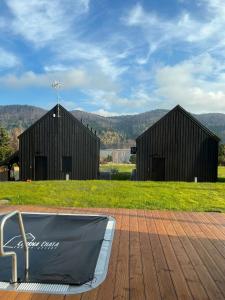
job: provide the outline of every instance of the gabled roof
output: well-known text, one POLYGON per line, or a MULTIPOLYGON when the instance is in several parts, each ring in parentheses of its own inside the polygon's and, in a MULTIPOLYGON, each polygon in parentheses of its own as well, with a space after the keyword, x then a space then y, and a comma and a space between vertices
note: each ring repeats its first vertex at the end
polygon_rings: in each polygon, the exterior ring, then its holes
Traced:
POLYGON ((64 113, 74 120, 82 129, 86 130, 86 132, 92 136, 97 139, 99 139, 99 137, 92 131, 81 122, 71 113, 62 106, 63 105, 57 104, 50 110, 46 113, 39 119, 35 122, 29 127, 21 134, 17 137, 19 138, 25 134, 28 131, 34 127, 39 123, 48 115, 55 112, 59 107, 59 109, 64 111, 64 113))
POLYGON ((188 112, 183 108, 179 105, 177 105, 160 119, 156 122, 139 136, 138 136, 136 140, 140 139, 142 137, 149 131, 153 128, 160 122, 169 115, 175 112, 175 111, 179 111, 185 115, 188 119, 194 123, 202 130, 208 135, 213 138, 217 141, 220 141, 220 138, 211 131, 206 127, 191 114, 188 112))

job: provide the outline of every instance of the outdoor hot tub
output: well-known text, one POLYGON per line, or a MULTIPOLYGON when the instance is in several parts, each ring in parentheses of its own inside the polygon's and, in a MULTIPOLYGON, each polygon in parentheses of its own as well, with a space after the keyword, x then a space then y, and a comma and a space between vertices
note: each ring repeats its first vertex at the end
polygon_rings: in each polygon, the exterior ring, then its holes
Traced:
POLYGON ((1 229, 2 256, 0 258, 0 290, 6 290, 27 291, 36 293, 69 294, 75 294, 88 291, 96 287, 103 282, 106 277, 107 273, 113 238, 115 227, 115 221, 111 216, 97 215, 65 214, 45 213, 15 212, 8 214, 0 215, 1 229))

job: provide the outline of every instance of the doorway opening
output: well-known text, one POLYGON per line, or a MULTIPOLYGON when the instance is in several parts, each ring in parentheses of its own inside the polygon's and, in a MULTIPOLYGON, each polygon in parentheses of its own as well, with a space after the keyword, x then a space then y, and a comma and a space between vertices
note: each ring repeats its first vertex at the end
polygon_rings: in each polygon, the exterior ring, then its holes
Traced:
POLYGON ((158 181, 164 181, 165 179, 165 158, 152 158, 152 173, 151 180, 158 181))
POLYGON ((45 156, 36 156, 35 159, 35 180, 47 180, 47 157, 45 156))

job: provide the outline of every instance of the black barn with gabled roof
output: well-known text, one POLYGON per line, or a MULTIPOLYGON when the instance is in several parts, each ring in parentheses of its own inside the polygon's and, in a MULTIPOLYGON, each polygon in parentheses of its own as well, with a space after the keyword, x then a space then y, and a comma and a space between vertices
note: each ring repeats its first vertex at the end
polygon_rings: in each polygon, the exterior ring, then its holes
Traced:
POLYGON ((196 176, 198 181, 208 181, 215 182, 217 179, 218 153, 218 144, 220 139, 180 106, 178 105, 137 138, 136 141, 137 178, 138 180, 179 181, 194 181, 196 176))
POLYGON ((20 173, 20 180, 51 180, 66 179, 66 175, 70 179, 94 179, 98 178, 99 166, 100 141, 94 132, 88 128, 81 122, 76 119, 73 115, 60 105, 57 105, 48 112, 19 136, 19 151, 20 173))

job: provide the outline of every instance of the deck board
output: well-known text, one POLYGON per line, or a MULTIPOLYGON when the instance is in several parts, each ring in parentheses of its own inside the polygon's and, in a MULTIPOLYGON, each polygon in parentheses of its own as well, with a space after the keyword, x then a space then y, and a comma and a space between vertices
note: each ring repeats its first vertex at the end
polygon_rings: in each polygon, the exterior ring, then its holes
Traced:
POLYGON ((174 219, 173 224, 178 237, 183 245, 184 249, 186 249, 186 252, 192 264, 207 294, 210 299, 223 299, 223 297, 221 293, 215 283, 215 282, 200 257, 197 251, 191 241, 192 237, 187 234, 183 228, 182 224, 185 220, 184 218, 180 219, 177 213, 170 213, 173 215, 174 219))
POLYGON ((0 292, 0 300, 7 300, 106 300, 121 299, 125 300, 190 299, 225 299, 225 214, 213 213, 195 213, 164 211, 153 211, 118 209, 99 209, 89 208, 85 209, 69 208, 58 208, 27 206, 15 207, 1 207, 1 211, 6 211, 18 209, 22 211, 37 211, 75 213, 95 213, 108 214, 114 216, 117 222, 109 268, 107 277, 103 284, 91 292, 73 296, 58 296, 43 294, 39 294, 8 292, 0 292))
POLYGON ((163 247, 161 243, 156 224, 157 222, 154 217, 153 212, 149 211, 146 211, 146 218, 149 234, 150 240, 152 247, 153 251, 153 255, 157 272, 158 279, 160 292, 162 299, 172 299, 170 300, 178 299, 177 296, 175 288, 171 277, 171 273, 164 254, 163 247))
POLYGON ((81 300, 82 296, 82 294, 77 294, 79 295, 68 295, 63 299, 66 300, 81 300))
POLYGON ((173 222, 171 222, 171 215, 169 211, 166 215, 167 219, 163 221, 166 230, 169 237, 176 256, 181 268, 188 286, 189 286, 190 291, 193 298, 197 300, 198 299, 208 299, 207 293, 206 292, 192 263, 188 255, 187 251, 184 247, 174 228, 173 222))
POLYGON ((117 259, 116 278, 114 289, 114 293, 113 297, 116 299, 121 300, 128 300, 130 292, 129 287, 129 274, 130 268, 129 264, 130 254, 129 242, 130 238, 129 229, 130 218, 128 213, 126 213, 124 209, 122 210, 121 211, 122 215, 121 234, 120 236, 119 251, 117 259))
POLYGON ((166 260, 170 271, 173 284, 175 288, 178 299, 192 299, 192 296, 187 282, 185 278, 181 267, 178 260, 177 255, 176 255, 170 239, 168 234, 166 230, 166 225, 158 212, 154 212, 153 216, 157 216, 158 218, 156 226, 157 230, 163 249, 166 260))
MULTIPOLYGON (((14 300, 31 300, 32 294, 30 293, 17 293, 16 298, 15 296, 14 300)), ((55 298, 54 300, 56 300, 55 298)))
POLYGON ((130 220, 130 270, 129 274, 130 288, 130 300, 142 299, 144 300, 146 299, 145 294, 144 283, 143 272, 143 268, 141 256, 140 242, 139 229, 137 213, 137 211, 135 211, 133 216, 130 220))
POLYGON ((156 267, 155 264, 152 246, 151 245, 150 238, 148 233, 148 229, 144 211, 139 211, 138 213, 139 217, 136 219, 138 219, 139 231, 140 241, 141 253, 143 272, 144 283, 145 293, 146 299, 153 299, 157 300, 162 298, 161 297, 158 280, 156 267))
POLYGON ((103 285, 101 285, 98 289, 98 300, 113 299, 114 290, 116 279, 116 270, 118 258, 119 251, 119 247, 121 230, 122 218, 121 214, 116 214, 117 210, 115 209, 108 212, 111 213, 115 218, 116 216, 116 222, 117 220, 116 227, 117 229, 115 233, 114 238, 111 255, 109 268, 108 273, 108 275, 103 285))
MULTIPOLYGON (((202 220, 203 221, 202 224, 199 225, 201 229, 205 234, 211 241, 216 248, 219 253, 225 258, 224 248, 225 246, 225 235, 219 230, 213 224, 209 223, 209 221, 205 214, 199 214, 199 216, 202 220)), ((193 217, 195 217, 194 215, 193 217)))
MULTIPOLYGON (((225 300, 225 274, 221 271, 219 266, 215 261, 215 249, 212 249, 210 240, 208 240, 207 236, 204 235, 200 229, 199 224, 198 225, 194 222, 192 222, 192 218, 190 214, 185 213, 185 218, 189 221, 188 224, 184 224, 186 232, 193 237, 192 242, 199 254, 206 267, 223 295, 223 296, 225 300)), ((223 264, 221 260, 222 266, 223 264)))

